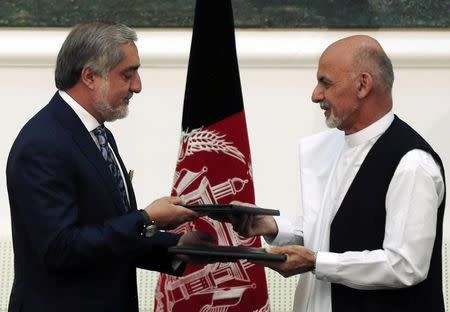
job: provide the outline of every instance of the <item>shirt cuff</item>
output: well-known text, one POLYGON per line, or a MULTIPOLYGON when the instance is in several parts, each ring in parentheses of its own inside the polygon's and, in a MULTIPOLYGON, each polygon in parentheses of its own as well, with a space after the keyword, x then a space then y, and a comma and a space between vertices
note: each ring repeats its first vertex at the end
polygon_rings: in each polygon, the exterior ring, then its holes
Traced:
POLYGON ((278 228, 278 234, 277 234, 274 239, 273 236, 267 235, 263 236, 265 240, 268 244, 280 246, 283 245, 288 245, 293 244, 293 240, 295 240, 295 229, 291 221, 290 220, 279 216, 275 216, 274 218, 278 228))
POLYGON ((339 256, 337 253, 327 252, 317 252, 316 257, 315 275, 317 279, 329 282, 330 278, 329 277, 333 276, 336 270, 339 256))

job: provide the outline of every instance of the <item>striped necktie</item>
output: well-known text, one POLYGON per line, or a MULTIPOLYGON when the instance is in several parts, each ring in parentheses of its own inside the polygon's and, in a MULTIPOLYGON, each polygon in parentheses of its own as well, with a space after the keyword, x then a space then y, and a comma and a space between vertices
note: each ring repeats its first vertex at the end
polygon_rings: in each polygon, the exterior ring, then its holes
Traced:
POLYGON ((125 207, 126 211, 129 211, 130 206, 123 179, 117 162, 110 147, 109 148, 106 132, 104 125, 100 125, 92 131, 97 138, 99 143, 101 153, 109 168, 115 182, 118 187, 121 197, 125 207))

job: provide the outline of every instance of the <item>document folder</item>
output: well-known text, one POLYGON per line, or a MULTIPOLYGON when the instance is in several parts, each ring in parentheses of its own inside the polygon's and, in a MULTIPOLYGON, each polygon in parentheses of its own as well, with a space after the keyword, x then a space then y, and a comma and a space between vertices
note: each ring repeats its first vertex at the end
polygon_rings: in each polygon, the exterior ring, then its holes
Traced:
POLYGON ((207 258, 215 262, 235 262, 242 259, 261 261, 267 261, 284 262, 287 257, 285 254, 275 254, 267 253, 264 248, 260 248, 237 246, 195 246, 193 245, 189 246, 173 246, 168 248, 168 252, 172 254, 180 254, 207 258))
POLYGON ((256 207, 238 205, 230 204, 214 204, 194 205, 188 204, 183 206, 198 212, 217 214, 219 213, 222 214, 245 214, 266 215, 279 216, 280 212, 279 210, 256 207))

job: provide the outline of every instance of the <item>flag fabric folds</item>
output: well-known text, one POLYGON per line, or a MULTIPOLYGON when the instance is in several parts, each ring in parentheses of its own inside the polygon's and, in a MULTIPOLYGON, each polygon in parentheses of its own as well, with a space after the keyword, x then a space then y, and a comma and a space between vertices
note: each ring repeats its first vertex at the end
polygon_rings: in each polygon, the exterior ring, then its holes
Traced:
MULTIPOLYGON (((251 160, 235 44, 233 13, 230 0, 197 0, 196 6, 184 102, 180 147, 172 191, 172 195, 180 196, 187 204, 227 204, 234 200, 254 203, 254 193, 251 160)), ((255 265, 245 260, 231 263, 220 263, 204 265, 188 265, 183 277, 177 277, 161 274, 155 291, 155 312, 208 311, 226 312, 241 311, 270 311, 265 274, 263 267, 255 265)), ((244 238, 235 233, 230 224, 221 223, 205 216, 195 221, 187 223, 177 228, 174 232, 179 233, 195 230, 205 231, 216 237, 219 245, 239 245, 255 247, 261 247, 260 238, 244 238)))

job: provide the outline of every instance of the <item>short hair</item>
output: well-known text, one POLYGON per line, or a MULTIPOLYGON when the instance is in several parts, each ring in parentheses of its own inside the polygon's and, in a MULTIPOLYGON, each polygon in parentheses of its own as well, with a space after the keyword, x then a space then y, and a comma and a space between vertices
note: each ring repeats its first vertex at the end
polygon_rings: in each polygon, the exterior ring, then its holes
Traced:
POLYGON ((360 48, 354 55, 355 64, 358 68, 362 69, 367 70, 373 75, 375 80, 380 86, 382 88, 389 92, 393 91, 392 90, 394 79, 394 75, 392 63, 390 59, 386 54, 381 48, 376 48, 368 46, 360 48))
POLYGON ((135 31, 125 25, 106 22, 95 21, 76 25, 71 31, 65 40, 58 54, 56 63, 55 74, 55 83, 57 88, 61 90, 66 90, 72 87, 78 82, 83 68, 88 67, 95 73, 105 78, 111 69, 122 61, 123 57, 121 46, 128 43, 137 41, 137 36, 135 31))

